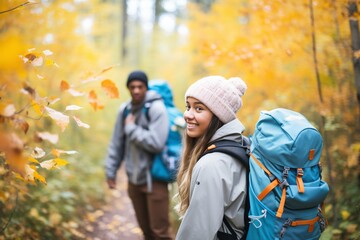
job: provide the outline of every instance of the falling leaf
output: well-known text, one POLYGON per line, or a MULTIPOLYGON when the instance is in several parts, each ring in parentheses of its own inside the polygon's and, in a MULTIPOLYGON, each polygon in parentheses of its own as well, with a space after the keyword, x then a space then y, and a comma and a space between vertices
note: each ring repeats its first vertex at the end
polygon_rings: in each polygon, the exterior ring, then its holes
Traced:
POLYGON ((111 98, 119 98, 119 94, 118 89, 116 86, 111 80, 107 79, 103 81, 102 80, 101 85, 107 95, 111 98))
POLYGON ((13 104, 9 104, 1 102, 0 103, 0 115, 6 117, 10 117, 14 115, 16 111, 15 106, 13 104))
POLYGON ((45 152, 42 148, 36 147, 35 148, 31 154, 32 157, 35 158, 40 158, 44 157, 46 153, 45 152))
POLYGON ((74 116, 73 117, 73 118, 76 122, 79 127, 90 128, 90 126, 89 125, 84 123, 78 118, 74 116))
POLYGON ((95 111, 99 109, 103 109, 103 106, 101 105, 99 105, 96 92, 93 90, 91 90, 88 96, 88 100, 90 104, 94 109, 95 111))
POLYGON ((67 111, 72 110, 77 110, 82 109, 82 107, 75 105, 70 105, 66 107, 66 109, 67 111))
POLYGON ((37 132, 35 137, 38 138, 36 139, 41 141, 44 140, 48 141, 53 144, 56 144, 58 142, 59 138, 58 134, 52 134, 48 132, 37 132))
POLYGON ((68 82, 64 80, 62 80, 60 84, 60 89, 61 91, 65 91, 71 88, 70 87, 70 86, 68 82))
POLYGON ((69 116, 62 114, 62 113, 48 107, 45 107, 45 109, 50 117, 55 120, 56 124, 58 124, 61 128, 63 132, 69 123, 69 116))

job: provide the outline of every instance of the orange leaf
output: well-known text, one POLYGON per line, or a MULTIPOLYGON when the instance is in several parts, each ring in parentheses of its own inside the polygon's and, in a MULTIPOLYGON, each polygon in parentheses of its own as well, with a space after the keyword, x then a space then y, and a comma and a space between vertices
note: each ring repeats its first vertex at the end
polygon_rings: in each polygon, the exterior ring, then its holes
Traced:
POLYGON ((101 82, 101 85, 107 95, 111 98, 119 98, 119 94, 118 90, 116 86, 111 80, 107 79, 101 82))
POLYGON ((93 90, 92 89, 89 93, 88 98, 88 100, 90 104, 94 109, 95 111, 99 109, 99 110, 103 109, 104 106, 100 105, 99 106, 97 95, 95 91, 93 90))
POLYGON ((69 83, 64 80, 62 80, 60 84, 60 87, 61 91, 65 91, 69 89, 70 89, 70 87, 69 83))

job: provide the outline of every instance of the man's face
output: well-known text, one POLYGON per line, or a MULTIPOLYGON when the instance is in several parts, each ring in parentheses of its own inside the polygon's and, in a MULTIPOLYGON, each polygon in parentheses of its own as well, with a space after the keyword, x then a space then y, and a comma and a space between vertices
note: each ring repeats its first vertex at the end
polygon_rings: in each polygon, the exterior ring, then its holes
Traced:
POLYGON ((135 80, 134 80, 129 83, 128 88, 131 95, 132 101, 132 103, 137 104, 141 103, 144 100, 147 90, 146 84, 141 81, 135 80))

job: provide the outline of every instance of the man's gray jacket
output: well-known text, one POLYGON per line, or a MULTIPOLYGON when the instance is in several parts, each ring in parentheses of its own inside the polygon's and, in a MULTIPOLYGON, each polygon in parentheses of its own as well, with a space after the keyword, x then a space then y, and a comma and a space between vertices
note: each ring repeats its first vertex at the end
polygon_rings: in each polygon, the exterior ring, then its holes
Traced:
POLYGON ((138 105, 132 105, 130 101, 122 104, 118 112, 117 118, 113 135, 108 148, 108 152, 106 160, 106 172, 107 178, 116 178, 116 174, 123 161, 125 161, 126 172, 129 180, 132 184, 139 185, 147 183, 151 185, 150 169, 154 154, 161 152, 166 142, 169 131, 169 122, 165 106, 160 96, 156 92, 149 90, 146 94, 144 102, 138 105), (131 113, 136 117, 135 123, 124 126, 125 115, 124 111, 131 113), (143 104, 151 104, 147 111, 144 111, 143 104))

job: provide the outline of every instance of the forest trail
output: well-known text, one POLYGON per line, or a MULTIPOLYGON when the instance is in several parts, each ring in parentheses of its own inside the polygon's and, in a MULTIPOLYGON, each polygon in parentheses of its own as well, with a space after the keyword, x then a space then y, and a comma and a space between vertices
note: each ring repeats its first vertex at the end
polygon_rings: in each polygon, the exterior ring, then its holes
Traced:
POLYGON ((87 235, 86 240, 143 240, 141 229, 138 226, 132 204, 127 193, 127 178, 124 170, 122 169, 118 172, 117 183, 117 189, 107 191, 107 203, 103 207, 94 213, 94 218, 96 219, 93 223, 91 230, 87 235))

